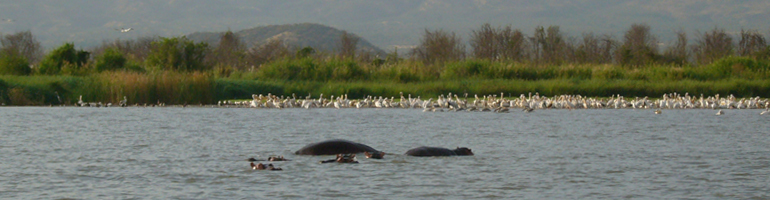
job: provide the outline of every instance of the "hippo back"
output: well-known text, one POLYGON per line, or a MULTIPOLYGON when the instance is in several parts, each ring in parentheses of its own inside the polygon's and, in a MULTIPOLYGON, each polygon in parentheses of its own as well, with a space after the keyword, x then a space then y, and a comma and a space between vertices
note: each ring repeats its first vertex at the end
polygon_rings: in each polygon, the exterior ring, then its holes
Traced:
POLYGON ((457 155, 455 152, 449 149, 440 147, 427 147, 423 146, 408 150, 405 155, 416 156, 453 156, 457 155))
POLYGON ((295 152, 295 154, 300 155, 326 155, 347 154, 351 154, 365 152, 367 151, 372 152, 378 152, 377 150, 369 146, 363 144, 350 141, 337 139, 338 140, 329 140, 311 144, 308 145, 295 152))

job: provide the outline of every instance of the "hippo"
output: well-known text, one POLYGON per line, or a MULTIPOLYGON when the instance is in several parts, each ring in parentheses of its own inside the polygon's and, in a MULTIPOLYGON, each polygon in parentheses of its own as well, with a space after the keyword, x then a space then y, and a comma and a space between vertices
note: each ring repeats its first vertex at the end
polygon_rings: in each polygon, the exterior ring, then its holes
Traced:
POLYGON ((272 156, 270 157, 266 160, 271 161, 288 161, 290 160, 283 157, 284 156, 280 156, 276 157, 272 156))
POLYGON ((282 168, 275 167, 273 164, 269 164, 268 163, 267 170, 271 170, 276 171, 282 170, 282 168))
POLYGON ((363 144, 345 140, 336 139, 334 140, 329 140, 311 144, 308 145, 295 152, 295 154, 300 155, 327 155, 346 154, 366 152, 379 152, 379 151, 369 146, 363 144))
POLYGON ((278 170, 282 170, 282 168, 278 168, 276 167, 272 164, 268 164, 267 166, 261 163, 257 164, 254 164, 252 161, 250 164, 253 170, 272 170, 276 171, 278 170))
POLYGON ((364 152, 364 154, 366 158, 379 159, 383 159, 383 158, 385 154, 384 152, 370 152, 366 151, 368 152, 364 152))
POLYGON ((359 162, 355 160, 355 154, 338 154, 336 158, 334 159, 322 161, 319 162, 322 163, 329 163, 333 162, 342 163, 359 163, 359 162))
POLYGON ((457 156, 474 155, 470 149, 465 147, 459 147, 453 150, 445 148, 439 147, 428 147, 422 146, 424 147, 419 147, 408 150, 405 154, 412 156, 457 156))
POLYGON ((251 166, 253 170, 261 170, 266 169, 266 166, 265 165, 261 163, 257 164, 255 164, 252 162, 251 161, 250 166, 251 166))

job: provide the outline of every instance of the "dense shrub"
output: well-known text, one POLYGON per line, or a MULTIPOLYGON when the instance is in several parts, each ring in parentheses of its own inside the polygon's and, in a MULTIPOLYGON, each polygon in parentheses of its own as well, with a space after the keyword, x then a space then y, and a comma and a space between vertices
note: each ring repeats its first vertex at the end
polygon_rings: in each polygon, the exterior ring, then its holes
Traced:
POLYGON ((185 37, 176 37, 172 38, 162 38, 158 41, 154 41, 152 44, 152 51, 145 61, 146 66, 155 70, 167 70, 190 71, 200 71, 207 70, 211 67, 204 62, 206 57, 210 52, 207 43, 195 43, 185 37))
POLYGON ((81 50, 76 50, 73 43, 66 43, 65 44, 56 49, 51 52, 42 60, 39 68, 37 72, 41 74, 53 75, 61 73, 63 68, 69 68, 69 70, 65 70, 66 74, 71 74, 74 72, 80 71, 80 68, 84 66, 88 61, 90 56, 89 52, 81 50))
POLYGON ((13 53, 7 52, 2 52, 0 55, 0 74, 5 75, 29 75, 32 71, 27 60, 23 57, 19 55, 13 53))
POLYGON ((103 54, 97 57, 95 67, 98 72, 107 71, 111 71, 123 69, 125 68, 127 60, 123 54, 118 50, 114 48, 110 48, 105 50, 103 54))

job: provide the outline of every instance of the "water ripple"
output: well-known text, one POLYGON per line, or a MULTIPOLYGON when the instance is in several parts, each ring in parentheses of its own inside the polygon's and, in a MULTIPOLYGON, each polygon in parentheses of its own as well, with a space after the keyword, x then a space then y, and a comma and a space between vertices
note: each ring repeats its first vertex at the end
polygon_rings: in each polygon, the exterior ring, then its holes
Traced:
POLYGON ((243 199, 248 198, 443 199, 470 198, 495 199, 611 199, 630 198, 655 199, 767 199, 770 179, 770 126, 752 110, 737 110, 717 119, 710 110, 669 110, 662 116, 636 110, 541 110, 527 114, 517 112, 502 114, 474 112, 425 113, 414 110, 385 109, 379 110, 292 109, 286 110, 199 108, 4 108, 0 118, 0 199, 243 199), (359 164, 318 163, 334 156, 297 156, 292 153, 306 144, 333 138, 342 138, 364 143, 389 154, 382 160, 371 160, 361 157, 359 164), (477 155, 468 157, 422 158, 404 156, 404 151, 419 146, 470 147, 477 155), (263 158, 282 155, 292 160, 285 162, 269 162, 285 170, 281 171, 251 170, 245 158, 263 158))

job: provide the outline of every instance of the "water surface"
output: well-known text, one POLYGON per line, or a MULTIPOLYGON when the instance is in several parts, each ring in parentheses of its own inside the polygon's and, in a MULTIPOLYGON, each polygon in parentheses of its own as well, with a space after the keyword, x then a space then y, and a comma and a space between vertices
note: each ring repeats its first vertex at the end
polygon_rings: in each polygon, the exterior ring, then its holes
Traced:
POLYGON ((655 115, 652 110, 537 110, 533 113, 447 112, 425 113, 420 110, 396 109, 315 109, 149 108, 2 107, 0 114, 0 198, 7 199, 133 199, 352 198, 392 199, 397 198, 430 199, 463 198, 581 199, 622 198, 664 199, 682 198, 703 199, 729 199, 770 198, 770 116, 758 115, 761 110, 725 110, 725 116, 716 116, 714 110, 664 110, 663 115, 655 115), (360 164, 317 163, 334 156, 297 156, 292 153, 305 145, 328 139, 346 139, 363 143, 390 154, 380 161, 359 157, 360 164), (410 157, 401 154, 417 146, 470 147, 476 156, 432 158, 410 157), (287 162, 271 162, 284 171, 253 171, 245 159, 282 155, 292 160, 287 162))

